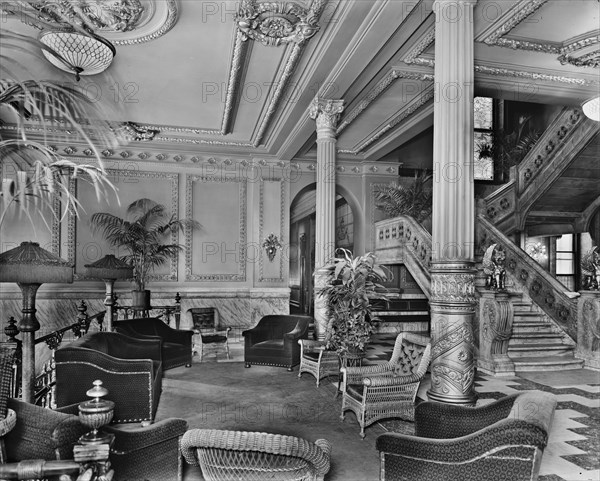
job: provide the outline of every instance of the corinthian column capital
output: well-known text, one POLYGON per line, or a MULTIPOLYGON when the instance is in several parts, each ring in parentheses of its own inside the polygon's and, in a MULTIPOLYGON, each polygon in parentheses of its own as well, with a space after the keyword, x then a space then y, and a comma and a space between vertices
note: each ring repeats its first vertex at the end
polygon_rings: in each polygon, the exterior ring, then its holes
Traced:
POLYGON ((311 118, 316 120, 317 132, 317 137, 320 138, 328 137, 333 138, 335 137, 335 130, 337 126, 339 115, 344 109, 344 100, 334 100, 315 97, 311 104, 309 114, 311 118))

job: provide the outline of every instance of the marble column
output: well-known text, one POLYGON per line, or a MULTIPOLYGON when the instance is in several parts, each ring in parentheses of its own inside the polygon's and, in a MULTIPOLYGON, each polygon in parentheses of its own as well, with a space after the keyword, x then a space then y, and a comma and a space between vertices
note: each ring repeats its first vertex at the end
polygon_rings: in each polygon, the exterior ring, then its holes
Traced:
POLYGON ((433 168, 434 174, 432 231, 431 300, 432 363, 431 367, 432 383, 428 394, 429 400, 457 404, 475 404, 476 394, 473 388, 475 370, 473 322, 475 311, 474 228, 475 212, 473 170, 473 111, 474 53, 473 8, 477 0, 435 0, 433 7, 436 16, 435 33, 435 83, 433 168))
POLYGON ((309 114, 311 118, 316 120, 317 140, 316 201, 315 259, 315 287, 314 304, 315 329, 318 339, 324 339, 327 323, 327 301, 319 293, 319 286, 325 285, 329 271, 326 267, 335 254, 335 227, 336 143, 336 129, 339 115, 343 110, 343 100, 333 100, 321 99, 317 97, 312 102, 309 114))

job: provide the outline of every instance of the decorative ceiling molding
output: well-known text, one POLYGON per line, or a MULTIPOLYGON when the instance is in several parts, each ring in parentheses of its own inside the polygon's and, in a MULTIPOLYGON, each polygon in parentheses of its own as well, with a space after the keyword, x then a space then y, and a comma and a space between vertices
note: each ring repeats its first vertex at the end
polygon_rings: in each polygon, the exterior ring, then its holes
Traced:
POLYGON ((588 86, 598 85, 600 82, 587 79, 548 74, 544 74, 537 72, 510 70, 512 69, 494 67, 483 65, 475 65, 475 72, 494 76, 520 78, 531 80, 539 80, 547 82, 562 83, 573 85, 588 86))
MULTIPOLYGON (((593 66, 585 62, 569 61, 571 58, 570 53, 579 51, 587 47, 600 43, 600 36, 598 32, 592 33, 587 33, 572 39, 567 39, 562 42, 547 42, 506 37, 512 30, 526 20, 539 9, 549 2, 549 0, 524 0, 514 5, 508 12, 476 38, 476 42, 483 42, 488 45, 535 52, 555 54, 559 55, 558 59, 562 64, 569 63, 578 67, 586 67, 593 66)), ((598 63, 598 53, 596 53, 596 67, 598 63)))
POLYGON ((327 0, 315 0, 311 5, 310 9, 306 9, 302 5, 292 2, 258 2, 254 0, 242 0, 236 19, 237 25, 244 41, 250 39, 261 42, 264 46, 278 46, 283 43, 290 43, 301 44, 316 34, 320 27, 318 21, 327 0))
POLYGON ((435 25, 432 25, 430 29, 422 36, 408 52, 403 59, 404 62, 408 64, 415 64, 433 67, 434 63, 432 59, 426 59, 421 57, 424 51, 428 49, 435 41, 435 25))
POLYGON ((336 134, 339 136, 342 131, 354 121, 380 96, 398 79, 407 79, 425 81, 434 81, 434 77, 433 73, 424 73, 391 69, 366 95, 347 115, 343 117, 342 121, 337 129, 336 134))
POLYGON ((389 132, 395 127, 419 111, 422 107, 430 102, 434 97, 434 90, 433 85, 425 90, 409 104, 405 105, 403 109, 397 114, 386 124, 375 133, 358 144, 354 149, 348 150, 341 149, 336 151, 339 153, 344 153, 356 155, 362 152, 373 143, 389 132))
POLYGON ((585 67, 596 68, 600 67, 600 49, 598 49, 583 55, 578 56, 573 56, 566 54, 559 56, 558 59, 562 65, 569 64, 578 67, 585 67))
POLYGON ((483 42, 489 45, 496 45, 501 39, 505 35, 527 18, 550 0, 523 0, 516 3, 505 15, 500 17, 497 21, 476 38, 476 41, 483 42))

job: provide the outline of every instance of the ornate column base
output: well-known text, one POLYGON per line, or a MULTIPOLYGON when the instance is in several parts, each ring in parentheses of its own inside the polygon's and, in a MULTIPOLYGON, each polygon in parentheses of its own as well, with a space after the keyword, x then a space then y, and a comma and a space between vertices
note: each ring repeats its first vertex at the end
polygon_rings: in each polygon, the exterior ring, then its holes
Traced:
POLYGON ((515 371, 514 363, 507 354, 509 340, 511 336, 514 317, 513 307, 508 292, 489 290, 481 294, 479 309, 480 328, 479 333, 479 357, 477 364, 480 369, 495 376, 515 376, 515 371))
POLYGON ((577 317, 577 345, 575 354, 577 358, 584 360, 585 367, 600 370, 600 291, 580 291, 580 296, 578 300, 577 317))
POLYGON ((432 290, 430 303, 431 307, 432 343, 431 388, 427 393, 429 400, 453 404, 474 405, 477 397, 473 387, 475 373, 474 340, 472 325, 475 309, 475 292, 474 279, 475 271, 471 262, 438 262, 431 265, 431 280, 432 290))

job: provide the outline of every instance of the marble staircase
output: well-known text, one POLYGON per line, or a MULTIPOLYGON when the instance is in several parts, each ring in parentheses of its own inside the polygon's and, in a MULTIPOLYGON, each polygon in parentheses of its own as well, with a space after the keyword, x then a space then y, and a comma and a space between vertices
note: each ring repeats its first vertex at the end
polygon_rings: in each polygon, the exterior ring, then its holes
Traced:
POLYGON ((574 357, 575 346, 566 339, 564 334, 552 324, 546 315, 537 306, 527 299, 514 299, 512 303, 514 311, 514 318, 511 338, 508 343, 508 355, 514 363, 516 372, 535 371, 551 371, 575 369, 583 367, 583 361, 574 357))

